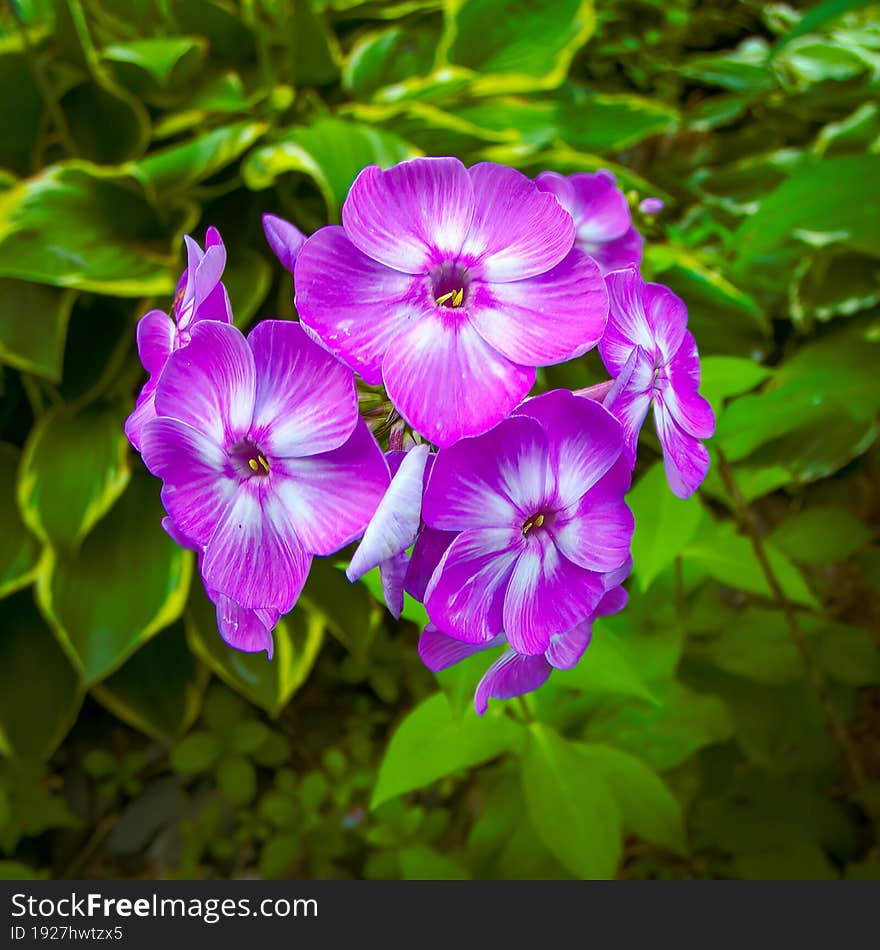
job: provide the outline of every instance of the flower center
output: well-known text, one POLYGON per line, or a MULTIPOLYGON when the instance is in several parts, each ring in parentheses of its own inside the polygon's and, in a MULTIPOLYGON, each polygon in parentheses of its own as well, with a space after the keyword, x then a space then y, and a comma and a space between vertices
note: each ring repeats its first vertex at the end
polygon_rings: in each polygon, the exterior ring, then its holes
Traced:
POLYGON ((231 447, 228 451, 233 467, 240 478, 245 479, 253 477, 266 477, 271 471, 269 461, 260 448, 248 440, 244 440, 231 447))
POLYGON ((522 536, 526 537, 534 530, 542 528, 545 522, 545 515, 542 513, 536 513, 529 517, 522 525, 522 536))
POLYGON ((470 282, 470 277, 466 269, 459 264, 447 261, 434 270, 430 275, 432 296, 436 305, 445 308, 460 308, 466 304, 470 282))

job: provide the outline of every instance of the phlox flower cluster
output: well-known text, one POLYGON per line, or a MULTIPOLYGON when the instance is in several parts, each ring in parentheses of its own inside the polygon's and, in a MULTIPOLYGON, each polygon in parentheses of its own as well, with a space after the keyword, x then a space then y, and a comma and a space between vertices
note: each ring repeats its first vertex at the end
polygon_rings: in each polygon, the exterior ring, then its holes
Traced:
MULTIPOLYGON (((504 647, 476 687, 475 708, 482 715, 490 698, 506 699, 535 690, 557 669, 572 668, 587 652, 595 619, 624 609, 634 521, 625 499, 635 465, 639 432, 651 405, 671 491, 685 499, 698 488, 709 466, 703 441, 715 431, 712 410, 699 393, 699 362, 684 303, 666 287, 642 280, 642 242, 626 197, 609 172, 564 176, 548 171, 533 179, 493 162, 471 166, 448 157, 414 159, 385 170, 370 165, 357 175, 342 209, 342 225, 324 227, 307 237, 281 217, 264 215, 265 238, 293 279, 298 321, 262 320, 246 336, 236 327, 222 279, 227 253, 216 229, 208 229, 205 251, 186 237, 188 259, 170 315, 154 309, 141 318, 137 332, 139 355, 149 377, 125 426, 129 440, 162 485, 166 530, 178 543, 197 552, 201 579, 215 606, 220 635, 235 649, 272 654, 272 629, 297 602, 314 556, 331 556, 359 540, 346 573, 352 582, 378 567, 387 608, 399 617, 406 593, 423 603, 430 619, 417 646, 423 662, 435 672, 492 647, 504 647), (576 359, 597 346, 609 381, 575 392, 556 390, 532 395, 538 368, 576 359)), ((659 199, 645 198, 638 207, 644 216, 661 211, 659 199)))

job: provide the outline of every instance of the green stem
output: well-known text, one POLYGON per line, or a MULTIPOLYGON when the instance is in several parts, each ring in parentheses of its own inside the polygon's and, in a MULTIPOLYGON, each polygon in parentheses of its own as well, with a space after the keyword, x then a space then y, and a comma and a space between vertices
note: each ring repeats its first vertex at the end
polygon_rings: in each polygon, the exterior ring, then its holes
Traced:
POLYGON ((770 561, 751 508, 739 489, 731 466, 722 451, 715 446, 719 474, 732 501, 739 521, 749 538, 756 557, 772 592, 773 598, 784 614, 791 636, 800 655, 810 684, 818 699, 830 731, 840 746, 874 833, 875 846, 880 845, 880 816, 870 788, 870 783, 858 749, 853 742, 845 722, 832 701, 825 676, 814 660, 794 607, 786 596, 770 561))

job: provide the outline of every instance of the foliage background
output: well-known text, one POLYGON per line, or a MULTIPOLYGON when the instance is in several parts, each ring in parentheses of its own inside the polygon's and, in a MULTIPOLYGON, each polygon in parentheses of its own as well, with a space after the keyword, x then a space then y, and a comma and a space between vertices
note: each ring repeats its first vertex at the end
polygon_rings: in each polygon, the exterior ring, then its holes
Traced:
MULTIPOLYGON (((880 736, 878 408, 880 404, 880 22, 877 5, 836 0, 810 5, 721 0, 425 0, 17 0, 0 12, 0 868, 4 876, 111 877, 875 877, 880 736), (293 317, 291 281, 263 243, 259 214, 274 210, 308 231, 337 218, 348 185, 361 166, 422 153, 504 161, 527 172, 613 169, 634 198, 659 195, 668 205, 657 221, 637 220, 648 237, 645 271, 686 298, 718 424, 711 473, 699 497, 680 503, 667 490, 648 425, 631 500, 637 523, 630 607, 599 624, 585 660, 523 703, 495 703, 481 722, 469 705, 484 659, 433 678, 415 654, 419 605, 395 625, 364 585, 350 586, 332 560, 317 563, 301 603, 279 631, 275 662, 231 652, 220 642, 190 559, 162 534, 157 486, 128 447, 121 426, 142 378, 134 347, 135 319, 152 305, 167 309, 181 265, 181 235, 218 225, 230 248, 227 284, 240 326, 267 315, 293 317)), ((601 377, 596 354, 543 373, 541 385, 583 387, 601 377)))

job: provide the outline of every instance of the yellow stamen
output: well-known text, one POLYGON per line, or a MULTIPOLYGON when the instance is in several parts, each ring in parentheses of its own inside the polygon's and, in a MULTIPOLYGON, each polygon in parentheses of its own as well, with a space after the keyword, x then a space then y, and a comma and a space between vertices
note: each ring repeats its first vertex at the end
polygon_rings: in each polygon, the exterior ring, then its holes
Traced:
POLYGON ((539 514, 530 519, 523 525, 522 532, 524 538, 532 528, 540 528, 543 524, 545 519, 543 514, 539 514))
POLYGON ((458 307, 462 305, 464 292, 463 288, 459 288, 458 290, 451 291, 443 295, 435 300, 436 304, 441 305, 445 304, 448 301, 452 307, 458 307))
POLYGON ((252 471, 256 472, 259 467, 257 460, 252 458, 247 462, 252 471))
POLYGON ((266 459, 260 454, 258 457, 258 461, 265 471, 267 473, 270 471, 268 463, 266 459))

